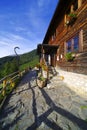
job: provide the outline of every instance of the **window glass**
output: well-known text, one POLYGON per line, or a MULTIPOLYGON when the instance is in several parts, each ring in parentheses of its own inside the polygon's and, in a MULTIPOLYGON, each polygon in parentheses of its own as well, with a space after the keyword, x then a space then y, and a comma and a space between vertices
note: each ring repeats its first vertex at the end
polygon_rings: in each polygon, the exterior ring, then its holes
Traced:
POLYGON ((77 35, 68 41, 67 42, 67 52, 78 51, 79 49, 79 34, 77 35))
POLYGON ((67 42, 67 52, 71 52, 71 40, 67 42))
POLYGON ((77 51, 79 48, 79 35, 78 35, 73 38, 74 42, 74 51, 77 51))
POLYGON ((83 51, 83 30, 80 31, 80 32, 76 34, 76 35, 66 42, 65 51, 66 52, 78 52, 83 51))
POLYGON ((74 11, 78 9, 78 0, 73 0, 74 11))

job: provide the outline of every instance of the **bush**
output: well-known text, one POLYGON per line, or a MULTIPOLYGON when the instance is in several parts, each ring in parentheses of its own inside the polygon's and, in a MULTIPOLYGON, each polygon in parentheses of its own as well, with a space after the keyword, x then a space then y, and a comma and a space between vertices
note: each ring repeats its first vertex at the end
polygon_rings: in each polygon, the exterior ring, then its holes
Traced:
POLYGON ((72 57, 72 52, 68 52, 70 53, 66 53, 65 57, 67 61, 73 61, 74 59, 73 55, 72 57))

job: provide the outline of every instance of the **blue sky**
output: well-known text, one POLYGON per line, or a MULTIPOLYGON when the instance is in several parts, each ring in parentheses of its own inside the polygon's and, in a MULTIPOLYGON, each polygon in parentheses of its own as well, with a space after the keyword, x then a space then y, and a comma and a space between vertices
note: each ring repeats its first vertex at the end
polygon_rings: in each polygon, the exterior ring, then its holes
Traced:
POLYGON ((0 0, 0 57, 3 57, 9 55, 13 55, 14 53, 14 47, 18 47, 21 48, 17 50, 18 55, 19 54, 22 54, 30 51, 36 48, 38 43, 42 43, 43 40, 47 30, 49 24, 54 12, 58 2, 58 0, 0 0))

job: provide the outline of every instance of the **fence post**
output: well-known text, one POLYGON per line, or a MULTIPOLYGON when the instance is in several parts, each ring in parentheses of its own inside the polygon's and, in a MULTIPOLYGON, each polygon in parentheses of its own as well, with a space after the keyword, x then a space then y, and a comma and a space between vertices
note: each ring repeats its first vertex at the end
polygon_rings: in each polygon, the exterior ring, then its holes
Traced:
POLYGON ((23 72, 19 72, 19 76, 22 77, 23 76, 23 72))
POLYGON ((49 79, 49 66, 47 69, 47 79, 49 79))
POLYGON ((3 88, 2 95, 5 96, 6 90, 6 80, 3 80, 3 88))

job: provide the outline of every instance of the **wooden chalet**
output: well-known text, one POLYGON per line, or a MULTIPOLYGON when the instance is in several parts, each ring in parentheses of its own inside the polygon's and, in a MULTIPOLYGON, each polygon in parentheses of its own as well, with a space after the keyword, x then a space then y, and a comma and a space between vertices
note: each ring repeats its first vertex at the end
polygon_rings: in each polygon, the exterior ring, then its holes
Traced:
POLYGON ((42 54, 43 52, 44 57, 49 64, 53 66, 56 66, 64 70, 73 72, 78 73, 87 74, 87 0, 59 0, 58 4, 55 11, 52 19, 49 26, 45 36, 42 44, 39 44, 37 49, 39 54, 42 54), (65 57, 67 53, 72 53, 74 56, 74 58, 71 62, 67 61, 65 57))

